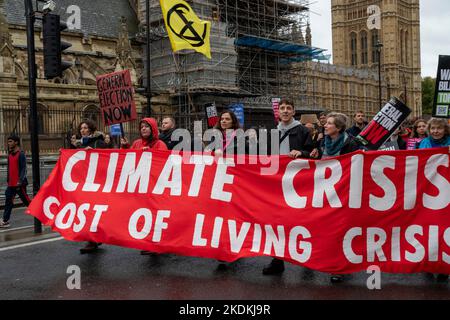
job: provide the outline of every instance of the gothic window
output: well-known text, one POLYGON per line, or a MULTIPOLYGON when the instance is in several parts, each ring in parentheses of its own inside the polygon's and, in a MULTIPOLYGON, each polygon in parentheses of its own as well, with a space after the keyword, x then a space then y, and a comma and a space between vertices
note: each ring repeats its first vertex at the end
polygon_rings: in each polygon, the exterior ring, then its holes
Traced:
POLYGON ((404 42, 405 50, 404 48, 405 54, 405 64, 408 65, 409 65, 409 50, 408 43, 409 45, 408 40, 408 31, 406 31, 405 34, 405 38, 404 42))
POLYGON ((100 110, 96 105, 89 105, 83 108, 83 119, 89 119, 96 123, 97 127, 99 126, 100 110))
POLYGON ((372 47, 372 62, 373 64, 377 64, 379 60, 379 55, 376 46, 379 40, 379 37, 378 30, 372 30, 371 36, 372 44, 371 49, 372 47))
POLYGON ((368 64, 368 46, 367 33, 366 31, 362 31, 361 34, 361 64, 366 65, 368 64))
POLYGON ((357 61, 357 37, 356 33, 351 33, 350 37, 351 41, 350 45, 351 51, 351 62, 352 66, 356 66, 358 62, 357 61))
POLYGON ((403 30, 400 30, 400 54, 401 64, 404 65, 404 52, 405 54, 404 49, 404 34, 403 30))

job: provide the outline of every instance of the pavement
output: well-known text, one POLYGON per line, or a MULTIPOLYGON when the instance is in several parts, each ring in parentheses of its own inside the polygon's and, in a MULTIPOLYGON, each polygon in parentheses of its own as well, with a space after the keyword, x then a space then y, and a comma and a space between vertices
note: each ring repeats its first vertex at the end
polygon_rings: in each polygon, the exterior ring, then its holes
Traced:
POLYGON ((263 276, 261 270, 272 258, 262 257, 241 259, 221 269, 217 260, 211 259, 185 257, 166 254, 155 256, 143 256, 136 250, 107 245, 102 245, 96 254, 82 255, 78 251, 85 244, 63 240, 59 235, 44 227, 43 235, 33 235, 33 218, 24 214, 24 208, 14 209, 11 230, 0 230, 0 288, 9 288, 0 292, 0 300, 170 300, 370 300, 450 300, 450 283, 437 283, 429 274, 381 274, 381 290, 369 290, 366 284, 369 274, 363 272, 347 276, 342 284, 330 284, 329 275, 288 264, 284 273, 280 276, 263 276), (68 271, 69 266, 78 266, 81 272, 80 281, 81 289, 70 290, 66 284, 73 273, 68 271))

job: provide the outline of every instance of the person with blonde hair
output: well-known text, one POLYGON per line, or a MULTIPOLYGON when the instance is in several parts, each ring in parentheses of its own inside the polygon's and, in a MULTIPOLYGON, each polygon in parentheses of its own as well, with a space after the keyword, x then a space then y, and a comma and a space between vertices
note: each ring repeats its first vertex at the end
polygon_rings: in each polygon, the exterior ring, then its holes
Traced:
POLYGON ((446 147, 450 146, 450 128, 447 120, 445 119, 432 118, 428 123, 427 130, 430 136, 426 138, 419 144, 419 149, 425 149, 446 147))

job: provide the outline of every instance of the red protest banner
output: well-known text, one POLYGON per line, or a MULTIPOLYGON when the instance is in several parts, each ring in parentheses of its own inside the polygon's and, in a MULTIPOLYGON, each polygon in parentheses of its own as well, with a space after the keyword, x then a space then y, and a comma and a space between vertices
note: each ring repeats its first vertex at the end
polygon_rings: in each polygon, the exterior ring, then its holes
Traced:
POLYGON ((450 273, 450 168, 448 148, 443 149, 384 152, 359 152, 324 161, 292 160, 287 157, 271 158, 279 167, 275 174, 263 176, 260 171, 267 164, 237 164, 231 159, 215 161, 212 156, 172 154, 164 151, 63 150, 56 167, 29 207, 28 212, 69 240, 98 242, 161 253, 169 253, 231 261, 244 257, 272 256, 319 271, 333 273, 351 273, 365 270, 372 265, 378 265, 384 273, 415 273, 419 272, 450 273))
POLYGON ((129 70, 124 70, 96 77, 97 86, 102 116, 105 126, 131 121, 137 119, 135 102, 133 96, 133 87, 129 70))

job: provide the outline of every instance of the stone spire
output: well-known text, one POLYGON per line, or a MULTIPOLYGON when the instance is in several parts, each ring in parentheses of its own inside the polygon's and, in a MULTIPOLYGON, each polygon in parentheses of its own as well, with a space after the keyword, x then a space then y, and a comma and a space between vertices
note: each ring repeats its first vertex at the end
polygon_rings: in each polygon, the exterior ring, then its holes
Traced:
POLYGON ((127 21, 125 17, 121 17, 120 20, 121 23, 117 42, 116 51, 117 57, 115 65, 115 71, 125 70, 129 68, 133 84, 136 83, 137 79, 136 74, 136 68, 135 63, 132 56, 132 49, 131 44, 129 38, 129 34, 128 30, 127 21))
POLYGON ((308 46, 312 46, 312 36, 311 32, 310 23, 308 22, 306 30, 306 43, 308 46))

